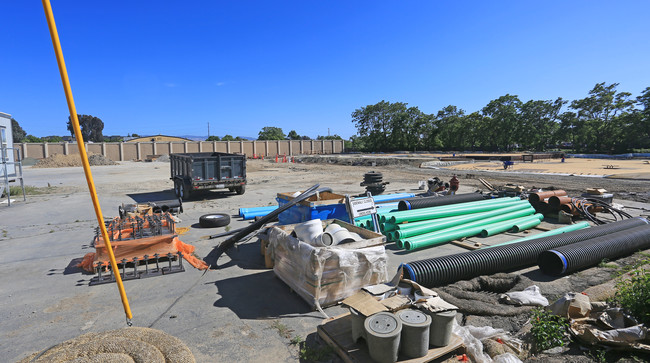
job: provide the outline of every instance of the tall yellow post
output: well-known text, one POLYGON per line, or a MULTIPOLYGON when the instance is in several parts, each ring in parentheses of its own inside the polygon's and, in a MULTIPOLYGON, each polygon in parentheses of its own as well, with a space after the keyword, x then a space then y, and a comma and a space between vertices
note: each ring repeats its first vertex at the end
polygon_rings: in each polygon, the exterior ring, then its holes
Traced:
POLYGON ((132 315, 126 294, 105 225, 86 152, 71 89, 63 55, 53 14, 49 0, 42 0, 43 5, 52 41, 64 90, 77 144, 81 158, 85 175, 92 200, 98 224, 110 258, 111 267, 116 280, 119 291, 126 316, 127 325, 131 325, 132 315))

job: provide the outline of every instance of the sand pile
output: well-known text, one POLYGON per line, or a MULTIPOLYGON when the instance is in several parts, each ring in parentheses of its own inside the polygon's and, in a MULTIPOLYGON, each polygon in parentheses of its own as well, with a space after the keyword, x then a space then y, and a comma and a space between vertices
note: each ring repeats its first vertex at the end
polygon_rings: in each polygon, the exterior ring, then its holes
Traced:
POLYGON ((187 346, 179 339, 161 331, 155 329, 136 327, 130 327, 99 333, 89 333, 64 342, 42 352, 34 354, 24 359, 18 363, 37 362, 130 362, 155 363, 175 362, 184 363, 194 363, 195 359, 187 346))
MULTIPOLYGON (((39 160, 33 167, 36 168, 48 168, 71 167, 81 167, 82 163, 79 154, 64 155, 58 154, 53 154, 47 158, 39 160)), ((88 157, 90 166, 112 165, 116 165, 117 163, 99 154, 89 154, 88 157)))

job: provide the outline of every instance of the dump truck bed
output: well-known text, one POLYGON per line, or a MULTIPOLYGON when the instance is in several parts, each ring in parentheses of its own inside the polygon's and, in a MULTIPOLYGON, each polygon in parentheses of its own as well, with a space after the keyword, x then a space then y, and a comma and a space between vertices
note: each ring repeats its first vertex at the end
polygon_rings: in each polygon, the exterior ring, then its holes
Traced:
POLYGON ((246 155, 214 152, 203 152, 201 153, 180 153, 170 154, 170 165, 171 179, 174 180, 174 186, 177 196, 186 199, 194 191, 199 190, 227 188, 240 194, 243 194, 246 181, 246 155))

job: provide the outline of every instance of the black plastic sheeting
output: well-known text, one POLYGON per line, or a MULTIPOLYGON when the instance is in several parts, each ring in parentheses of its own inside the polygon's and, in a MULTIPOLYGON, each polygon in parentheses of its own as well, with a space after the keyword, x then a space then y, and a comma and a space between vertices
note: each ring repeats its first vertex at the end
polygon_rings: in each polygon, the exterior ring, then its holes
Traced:
POLYGON ((562 234, 524 241, 517 243, 465 252, 457 254, 411 262, 403 264, 404 277, 427 287, 441 286, 461 280, 471 279, 478 276, 522 268, 536 264, 539 254, 545 251, 578 242, 649 224, 646 219, 638 217, 562 234))
POLYGON ((566 274, 588 267, 598 264, 604 259, 613 259, 625 256, 640 250, 650 248, 650 225, 644 225, 610 234, 542 252, 538 258, 538 266, 546 274, 558 276, 566 274))
POLYGON ((433 197, 419 197, 402 200, 398 203, 398 210, 402 211, 423 208, 455 204, 482 200, 486 199, 484 195, 479 193, 468 193, 464 194, 449 195, 440 197, 431 196, 433 197))

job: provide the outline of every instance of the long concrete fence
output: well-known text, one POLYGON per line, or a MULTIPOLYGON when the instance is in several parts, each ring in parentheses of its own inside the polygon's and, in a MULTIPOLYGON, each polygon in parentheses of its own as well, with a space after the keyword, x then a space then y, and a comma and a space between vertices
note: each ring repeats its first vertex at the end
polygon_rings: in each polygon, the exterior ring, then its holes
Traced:
MULTIPOLYGON (((254 155, 267 157, 274 157, 278 155, 287 155, 336 154, 344 152, 344 140, 271 140, 267 141, 255 140, 247 140, 245 141, 199 141, 177 142, 140 142, 100 143, 85 143, 87 153, 100 154, 114 161, 145 160, 149 155, 162 155, 174 153, 209 152, 241 153, 250 157, 254 155)), ((43 159, 55 154, 69 155, 79 153, 76 143, 60 142, 62 143, 14 143, 14 147, 20 150, 22 158, 28 157, 38 159, 43 159)))

